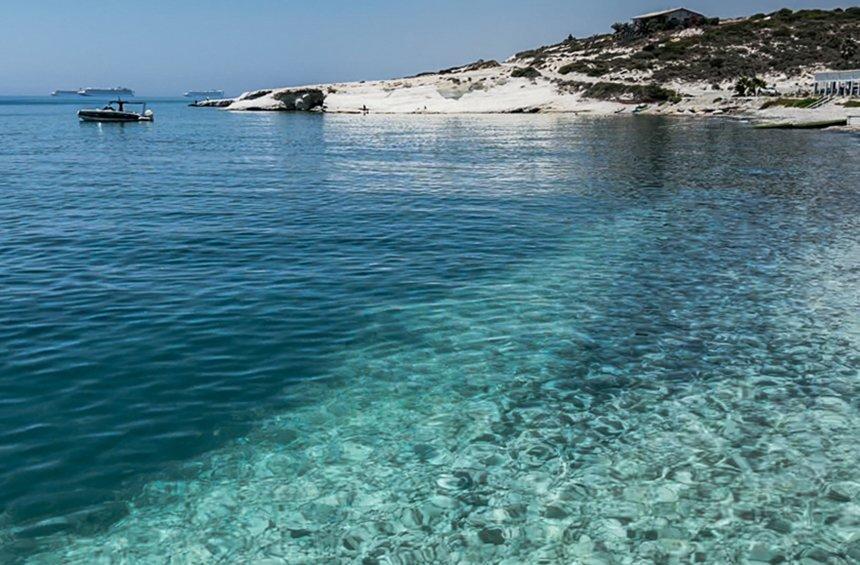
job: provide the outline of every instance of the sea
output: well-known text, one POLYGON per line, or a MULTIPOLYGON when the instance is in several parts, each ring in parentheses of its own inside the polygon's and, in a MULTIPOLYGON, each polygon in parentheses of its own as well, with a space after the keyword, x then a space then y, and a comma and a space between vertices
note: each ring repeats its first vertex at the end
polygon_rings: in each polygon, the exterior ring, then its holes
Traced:
POLYGON ((243 113, 188 107, 185 100, 154 99, 154 123, 80 124, 74 112, 88 102, 37 97, 0 97, 0 563, 711 563, 752 562, 857 563, 860 548, 860 135, 845 132, 762 130, 728 119, 551 115, 351 115, 243 113))

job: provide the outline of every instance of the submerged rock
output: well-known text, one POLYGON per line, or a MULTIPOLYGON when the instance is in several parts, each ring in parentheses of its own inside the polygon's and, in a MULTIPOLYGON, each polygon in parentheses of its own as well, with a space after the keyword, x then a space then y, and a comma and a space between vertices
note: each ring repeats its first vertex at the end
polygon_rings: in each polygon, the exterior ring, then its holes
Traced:
POLYGON ((479 536, 482 542, 486 544, 499 545, 503 545, 505 542, 504 532, 498 528, 485 528, 480 531, 479 536))

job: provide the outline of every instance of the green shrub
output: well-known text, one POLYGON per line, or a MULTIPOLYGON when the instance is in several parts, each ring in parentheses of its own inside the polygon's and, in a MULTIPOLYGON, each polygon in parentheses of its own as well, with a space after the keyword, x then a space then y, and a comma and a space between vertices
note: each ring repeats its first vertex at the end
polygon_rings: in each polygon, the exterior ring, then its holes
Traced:
POLYGON ((681 96, 675 91, 661 86, 655 83, 653 83, 644 87, 642 94, 642 102, 663 102, 665 101, 678 103, 681 99, 681 96))
POLYGON ((677 102, 682 98, 677 92, 654 83, 647 85, 638 85, 608 82, 599 82, 583 86, 584 96, 604 100, 614 100, 618 101, 627 100, 636 103, 677 102))
POLYGON ((572 72, 584 72, 582 63, 578 61, 574 61, 576 62, 569 63, 562 66, 558 69, 558 72, 563 75, 566 75, 572 72))
POLYGON ((543 76, 538 70, 531 66, 528 67, 518 67, 514 69, 510 75, 514 78, 529 78, 533 79, 543 76))
POLYGON ((679 59, 684 57, 686 53, 686 45, 680 41, 675 42, 670 42, 663 45, 656 50, 656 54, 660 59, 669 60, 679 59))
POLYGON ((840 52, 840 56, 844 59, 853 59, 857 53, 858 49, 857 44, 852 38, 848 37, 843 39, 839 48, 840 52))
POLYGON ((611 28, 615 34, 619 35, 623 35, 628 34, 632 32, 632 26, 627 23, 617 22, 612 24, 611 28))
POLYGON ((585 74, 594 77, 599 77, 609 72, 609 67, 604 63, 584 61, 574 61, 559 68, 558 72, 564 76, 573 72, 585 74))
POLYGON ((773 107, 805 108, 809 107, 818 100, 815 98, 804 98, 800 99, 786 98, 779 98, 765 102, 761 107, 762 110, 773 107))
POLYGON ((755 76, 745 76, 747 77, 742 77, 736 82, 734 90, 738 96, 754 96, 759 88, 763 88, 767 86, 763 80, 755 76))
POLYGON ((653 60, 657 58, 657 55, 652 51, 642 51, 632 54, 631 58, 635 60, 653 60))

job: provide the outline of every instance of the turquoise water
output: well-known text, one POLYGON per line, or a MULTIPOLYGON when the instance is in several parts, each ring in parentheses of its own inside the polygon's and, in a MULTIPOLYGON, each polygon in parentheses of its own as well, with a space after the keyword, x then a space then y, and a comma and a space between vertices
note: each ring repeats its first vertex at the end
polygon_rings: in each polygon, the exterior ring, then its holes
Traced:
POLYGON ((419 562, 849 562, 860 560, 860 291, 860 137, 826 132, 757 131, 736 123, 632 118, 590 119, 567 116, 409 117, 232 114, 159 101, 155 123, 108 127, 75 122, 72 107, 0 98, 0 503, 0 561, 45 563, 146 562, 419 562))

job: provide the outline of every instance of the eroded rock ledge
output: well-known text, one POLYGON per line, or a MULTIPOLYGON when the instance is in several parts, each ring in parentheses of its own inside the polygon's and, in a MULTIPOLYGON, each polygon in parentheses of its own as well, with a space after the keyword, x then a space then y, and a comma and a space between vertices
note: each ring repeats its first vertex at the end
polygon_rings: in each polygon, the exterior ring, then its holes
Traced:
POLYGON ((280 90, 274 93, 272 97, 282 103, 284 111, 312 111, 322 109, 326 97, 322 90, 311 88, 306 89, 288 90, 280 90))
POLYGON ((322 111, 326 96, 322 90, 317 88, 297 88, 294 89, 262 90, 247 92, 235 99, 213 100, 202 101, 194 105, 201 107, 211 107, 224 108, 230 110, 259 111, 280 111, 284 112, 303 111, 322 111))
POLYGON ((190 106, 195 107, 209 107, 224 108, 229 106, 236 100, 232 99, 208 99, 204 100, 196 101, 190 104, 190 106))

